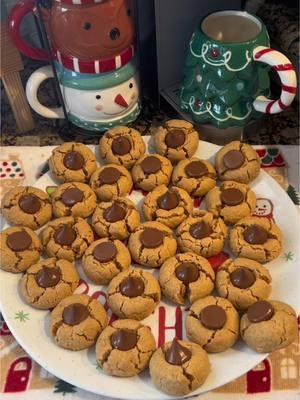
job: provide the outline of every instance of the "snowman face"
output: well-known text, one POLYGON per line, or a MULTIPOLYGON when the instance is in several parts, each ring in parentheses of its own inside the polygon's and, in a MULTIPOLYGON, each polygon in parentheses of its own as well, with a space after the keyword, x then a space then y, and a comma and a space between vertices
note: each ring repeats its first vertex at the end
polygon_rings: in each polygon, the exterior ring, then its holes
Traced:
POLYGON ((124 82, 113 87, 99 90, 79 90, 71 88, 63 87, 64 96, 68 110, 77 117, 84 120, 97 122, 117 119, 131 112, 139 97, 139 91, 137 74, 135 76, 124 82))
POLYGON ((273 210, 273 205, 271 201, 267 199, 263 198, 258 198, 255 212, 255 215, 262 217, 268 216, 272 214, 273 210))

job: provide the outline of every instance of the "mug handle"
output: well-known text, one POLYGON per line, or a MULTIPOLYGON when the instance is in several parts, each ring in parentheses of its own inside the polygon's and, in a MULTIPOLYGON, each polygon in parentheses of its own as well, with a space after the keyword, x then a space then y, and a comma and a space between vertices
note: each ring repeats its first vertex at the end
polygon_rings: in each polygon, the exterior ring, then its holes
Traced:
POLYGON ((266 63, 272 67, 278 73, 281 83, 281 94, 279 100, 271 100, 263 96, 258 96, 253 103, 255 110, 263 113, 272 114, 280 113, 291 104, 296 94, 297 88, 297 82, 295 70, 290 60, 280 52, 268 47, 258 46, 253 50, 253 57, 254 61, 266 63))
POLYGON ((37 95, 39 87, 44 80, 54 77, 52 69, 50 66, 44 66, 32 73, 27 82, 26 87, 26 96, 30 105, 34 111, 44 117, 54 119, 65 119, 62 107, 51 108, 46 107, 39 102, 37 95))
POLYGON ((10 35, 18 50, 22 53, 30 58, 37 60, 43 60, 43 61, 48 59, 46 49, 32 48, 22 37, 20 31, 21 24, 23 19, 26 15, 30 13, 34 14, 35 6, 35 0, 24 0, 14 6, 10 13, 8 17, 8 30, 10 35))

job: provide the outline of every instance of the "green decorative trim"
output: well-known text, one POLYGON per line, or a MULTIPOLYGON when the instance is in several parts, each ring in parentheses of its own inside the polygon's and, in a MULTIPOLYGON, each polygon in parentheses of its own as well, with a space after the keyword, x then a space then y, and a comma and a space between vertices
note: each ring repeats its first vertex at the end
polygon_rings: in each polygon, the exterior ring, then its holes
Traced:
POLYGON ((30 319, 29 317, 29 313, 25 313, 23 312, 25 311, 21 310, 15 313, 15 319, 19 320, 21 322, 25 322, 30 319))
POLYGON ((75 386, 71 384, 60 379, 58 379, 55 385, 54 392, 55 393, 60 393, 64 396, 68 393, 76 393, 77 391, 75 386))
POLYGON ((294 260, 294 254, 291 252, 287 252, 286 254, 285 252, 282 258, 287 262, 290 261, 292 261, 294 260))
POLYGON ((296 190, 292 185, 289 185, 287 191, 287 193, 295 205, 300 205, 300 200, 299 195, 296 190))

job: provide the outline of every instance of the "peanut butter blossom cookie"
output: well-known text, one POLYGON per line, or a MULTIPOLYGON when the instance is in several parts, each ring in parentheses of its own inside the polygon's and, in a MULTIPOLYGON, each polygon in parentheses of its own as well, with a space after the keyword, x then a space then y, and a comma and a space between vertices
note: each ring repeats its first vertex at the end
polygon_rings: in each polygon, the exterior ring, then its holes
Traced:
POLYGON ((238 309, 244 310, 254 303, 258 300, 267 299, 271 292, 271 283, 272 279, 268 270, 256 261, 244 258, 236 258, 235 260, 229 259, 224 262, 219 268, 216 277, 216 287, 220 296, 228 299, 238 309))
POLYGON ((146 220, 154 220, 164 224, 171 228, 175 228, 188 216, 193 212, 193 201, 185 190, 175 187, 169 189, 164 184, 156 188, 145 197, 142 209, 146 220))
POLYGON ((93 215, 92 224, 95 230, 100 237, 108 237, 112 239, 118 239, 123 240, 129 237, 129 235, 140 225, 140 218, 139 213, 134 203, 128 199, 119 197, 110 202, 103 202, 98 205, 93 215))
POLYGON ((171 229, 160 223, 155 221, 153 222, 147 222, 139 226, 130 236, 128 245, 133 259, 136 263, 149 267, 156 268, 160 267, 166 259, 175 255, 177 247, 177 244, 171 229))
POLYGON ((26 272, 21 279, 20 284, 21 293, 26 302, 36 308, 41 309, 47 309, 55 307, 62 299, 71 295, 77 287, 79 282, 79 276, 75 267, 72 263, 66 260, 60 260, 53 258, 42 260, 30 267, 26 272))
POLYGON ((186 341, 178 340, 175 339, 171 342, 167 342, 163 346, 156 350, 150 361, 149 368, 152 381, 158 389, 170 395, 177 396, 185 395, 197 389, 204 383, 210 372, 210 363, 206 352, 197 344, 186 341))
POLYGON ((172 183, 176 186, 185 190, 193 197, 199 197, 203 196, 210 190, 216 186, 216 172, 214 168, 211 163, 206 160, 201 160, 195 157, 180 161, 174 169, 172 177, 172 183))
POLYGON ((0 260, 1 258, 0 268, 6 271, 16 273, 23 272, 31 265, 38 261, 42 248, 41 242, 37 235, 29 228, 19 226, 21 227, 10 227, 0 232, 0 260))
POLYGON ((159 185, 168 185, 171 177, 172 171, 172 164, 167 158, 162 156, 158 154, 146 154, 139 160, 137 162, 132 169, 132 176, 134 184, 136 187, 149 192, 159 185))
POLYGON ((274 222, 274 221, 267 218, 253 217, 247 217, 242 219, 234 225, 230 232, 229 241, 230 247, 235 256, 250 258, 262 263, 268 262, 278 257, 282 249, 282 235, 280 229, 274 222))
POLYGON ((30 228, 34 230, 38 229, 47 223, 52 218, 52 207, 50 198, 43 190, 29 186, 25 186, 23 187, 15 187, 6 193, 2 201, 2 212, 8 223, 12 225, 21 225, 30 228))
POLYGON ((189 339, 203 347, 206 351, 215 353, 224 351, 233 346, 238 339, 239 335, 239 315, 231 303, 231 302, 226 299, 218 297, 208 296, 193 303, 186 319, 186 332, 189 339))
POLYGON ((112 240, 105 238, 96 241, 91 244, 85 252, 83 256, 82 263, 83 268, 86 275, 90 279, 95 283, 105 285, 109 283, 113 277, 124 270, 128 269, 131 263, 131 257, 128 249, 120 240, 112 240))
POLYGON ((108 321, 108 318, 103 306, 96 300, 85 294, 75 294, 64 299, 55 307, 51 314, 50 331, 57 345, 70 350, 81 350, 92 346, 96 341, 99 335, 107 325, 108 321))
POLYGON ((146 368, 152 355, 156 348, 155 340, 149 327, 143 325, 134 319, 116 320, 104 330, 99 337, 96 346, 96 355, 97 361, 100 366, 107 374, 122 377, 128 377, 137 375, 146 368))
POLYGON ((142 320, 151 314, 159 303, 161 295, 158 281, 149 273, 137 268, 131 269, 122 272, 112 279, 108 287, 108 304, 112 311, 120 318, 130 318, 138 320, 142 320))
POLYGON ((49 164, 50 170, 55 179, 56 179, 60 182, 88 182, 92 174, 96 169, 97 165, 95 155, 86 145, 74 142, 67 142, 55 148, 52 152, 52 154, 49 160, 49 164))
POLYGON ((71 261, 81 258, 87 248, 93 241, 94 237, 93 232, 89 224, 84 219, 77 217, 61 217, 50 222, 41 234, 42 243, 49 257, 62 258, 71 261))
POLYGON ((248 144, 243 144, 238 141, 233 141, 220 149, 216 156, 216 170, 217 170, 219 179, 223 181, 235 181, 247 184, 254 180, 259 175, 260 169, 260 160, 258 155, 254 149, 248 144))
POLYGON ((292 343, 297 338, 298 334, 297 316, 295 310, 285 303, 273 300, 260 300, 250 306, 245 314, 241 318, 240 330, 241 336, 245 343, 255 351, 262 353, 269 353, 285 347, 292 343))
POLYGON ((123 126, 118 126, 107 131, 100 140, 99 148, 101 157, 106 163, 113 163, 122 165, 130 170, 135 163, 135 162, 143 156, 145 152, 145 144, 140 134, 137 130, 123 126))
POLYGON ((192 303, 198 299, 209 295, 213 291, 215 275, 210 263, 204 258, 193 253, 186 253, 182 254, 178 254, 165 261, 159 272, 159 281, 163 295, 172 301, 179 304, 192 303))
POLYGON ((157 153, 168 158, 171 162, 177 162, 183 159, 192 157, 197 150, 199 142, 199 138, 198 133, 194 128, 192 124, 187 121, 183 120, 170 120, 165 123, 164 126, 160 126, 157 130, 154 136, 154 140, 155 146, 157 153))
POLYGON ((177 240, 179 248, 183 252, 187 252, 191 251, 203 257, 210 257, 219 253, 223 248, 225 239, 227 234, 226 227, 222 219, 215 216, 211 213, 200 209, 195 216, 187 218, 177 229, 177 240))
POLYGON ((131 190, 133 185, 131 176, 127 169, 121 165, 113 164, 108 164, 97 169, 94 173, 91 178, 90 183, 91 188, 95 191, 99 199, 103 201, 109 201, 117 197, 121 197, 125 196, 129 194, 131 190))

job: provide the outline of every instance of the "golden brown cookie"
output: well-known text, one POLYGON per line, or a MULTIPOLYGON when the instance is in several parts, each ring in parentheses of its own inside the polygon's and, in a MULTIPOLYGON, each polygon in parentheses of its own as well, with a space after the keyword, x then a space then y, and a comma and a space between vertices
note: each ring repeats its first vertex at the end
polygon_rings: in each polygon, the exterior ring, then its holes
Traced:
POLYGON ((198 133, 190 122, 183 120, 173 119, 165 122, 164 126, 160 126, 156 131, 154 136, 154 140, 155 146, 157 153, 168 158, 172 162, 177 162, 183 159, 192 157, 198 149, 199 141, 199 137, 198 133))
POLYGON ((226 227, 222 219, 215 216, 211 213, 200 209, 194 216, 186 219, 177 229, 177 240, 179 248, 183 252, 187 252, 191 251, 203 257, 210 257, 219 253, 223 249, 224 243, 227 233, 226 227))
POLYGON ((71 295, 77 287, 79 282, 79 276, 74 264, 66 260, 53 258, 42 260, 30 267, 22 277, 20 283, 20 291, 25 301, 32 306, 38 309, 46 309, 53 308, 63 299, 71 295))
POLYGON ((3 215, 9 224, 16 225, 25 226, 34 230, 38 229, 47 223, 52 218, 52 207, 50 198, 45 192, 37 188, 29 186, 18 186, 8 191, 4 196, 2 202, 2 211, 3 215))
POLYGON ((16 273, 23 272, 31 265, 38 261, 42 248, 41 242, 37 235, 29 228, 19 226, 21 227, 10 227, 0 232, 0 268, 6 271, 16 273))
POLYGON ((107 238, 103 238, 92 243, 85 252, 83 256, 82 263, 83 269, 88 278, 96 284, 105 285, 109 283, 113 277, 124 270, 128 269, 131 263, 131 257, 128 249, 120 240, 111 240, 107 238))
POLYGON ((193 303, 186 319, 186 332, 189 339, 203 347, 206 351, 214 353, 224 351, 233 346, 238 339, 239 335, 239 317, 238 313, 230 302, 226 299, 220 297, 208 296, 193 303))
POLYGON ((171 229, 161 223, 154 221, 150 221, 139 225, 135 232, 130 235, 128 246, 133 260, 137 263, 147 267, 158 268, 162 265, 165 260, 175 255, 177 247, 177 244, 171 229))
POLYGON ((280 230, 273 220, 267 218, 255 217, 247 217, 242 219, 237 223, 234 226, 230 231, 229 238, 229 244, 233 254, 240 257, 244 257, 252 259, 262 263, 268 262, 278 257, 282 249, 282 235, 280 230))
POLYGON ((95 154, 85 145, 81 143, 71 142, 67 142, 55 148, 52 152, 52 154, 49 160, 49 164, 50 170, 54 178, 60 182, 88 182, 92 174, 96 169, 97 166, 95 154))
POLYGON ((108 321, 108 318, 103 306, 96 300, 85 294, 76 294, 65 298, 54 308, 51 314, 50 331, 57 345, 70 350, 81 350, 89 347, 93 345, 100 334, 107 325, 108 321))
POLYGON ((260 171, 260 159, 254 148, 248 144, 245 144, 238 141, 233 141, 220 149, 217 154, 215 164, 219 179, 223 181, 235 181, 248 184, 258 176, 260 171))
POLYGON ((220 296, 226 298, 238 309, 243 310, 247 308, 258 300, 268 299, 272 289, 271 285, 272 279, 268 270, 256 261, 244 258, 236 258, 235 260, 229 259, 224 262, 218 269, 216 277, 216 287, 220 296))
POLYGON ((95 191, 98 197, 102 201, 109 201, 117 197, 123 197, 129 194, 131 190, 133 185, 131 176, 127 169, 121 165, 113 164, 108 164, 97 169, 93 174, 91 178, 90 183, 91 188, 95 191))
POLYGON ((295 310, 287 304, 283 302, 274 300, 261 300, 251 305, 241 319, 240 330, 241 336, 248 346, 260 353, 270 353, 279 349, 286 347, 297 339, 298 333, 298 329, 297 318, 295 310))
POLYGON ((162 223, 171 228, 175 228, 188 216, 193 212, 193 202, 191 198, 185 190, 175 187, 168 189, 168 187, 164 185, 159 185, 145 197, 142 208, 145 219, 149 221, 153 220, 162 223))
POLYGON ((216 172, 213 166, 209 161, 205 160, 200 160, 199 158, 193 157, 193 158, 182 160, 178 164, 174 169, 172 177, 172 184, 185 190, 193 197, 200 197, 204 196, 207 192, 216 186, 216 172))
POLYGON ((94 237, 93 232, 89 224, 83 219, 79 217, 61 217, 50 222, 41 234, 42 243, 48 256, 51 257, 62 258, 71 261, 81 258, 87 248, 93 241, 94 237))
POLYGON ((98 205, 92 217, 92 224, 95 230, 100 237, 108 237, 112 239, 118 239, 123 240, 129 237, 129 235, 140 225, 140 215, 134 203, 128 199, 119 197, 110 202, 103 202, 98 205))
POLYGON ((142 320, 151 314, 159 303, 161 296, 159 283, 150 273, 138 268, 135 268, 124 271, 120 273, 112 279, 108 287, 108 304, 112 311, 120 318, 127 318, 131 319, 142 320))
POLYGON ((156 348, 155 340, 151 332, 150 328, 132 319, 116 320, 110 325, 106 327, 97 340, 96 349, 96 356, 98 364, 107 374, 122 377, 128 377, 137 375, 146 368, 152 355, 156 348))
POLYGON ((210 365, 207 353, 197 344, 186 341, 178 340, 175 339, 171 342, 167 342, 155 352, 150 361, 149 368, 152 381, 158 389, 170 395, 177 396, 185 395, 197 389, 204 383, 210 372, 210 365))
POLYGON ((100 154, 102 159, 107 163, 111 163, 123 165, 126 169, 131 169, 135 162, 144 155, 145 151, 145 144, 142 138, 140 133, 135 129, 124 126, 118 126, 109 130, 104 134, 100 140, 99 147, 100 154))
POLYGON ((216 187, 208 192, 205 198, 205 202, 207 210, 222 218, 226 224, 234 224, 243 218, 249 216, 255 212, 256 204, 256 194, 246 185, 232 181, 227 181, 222 183, 221 187, 216 187))

